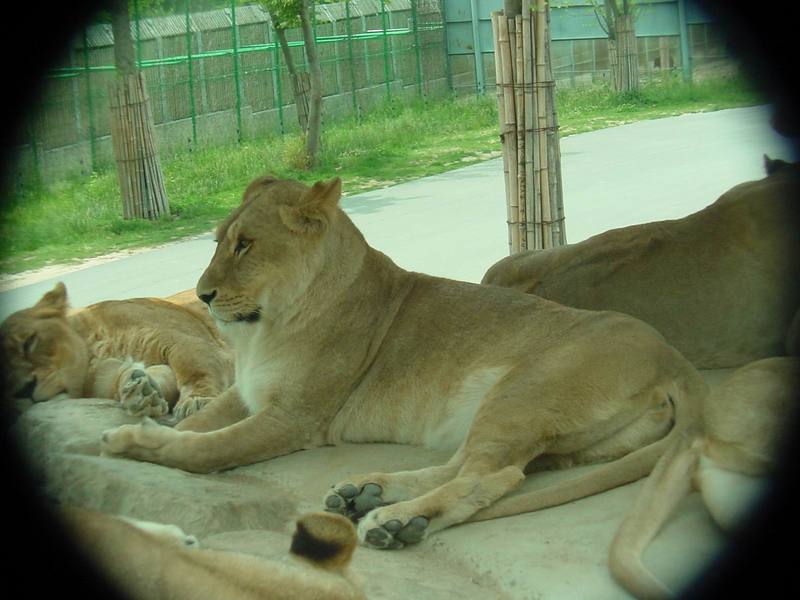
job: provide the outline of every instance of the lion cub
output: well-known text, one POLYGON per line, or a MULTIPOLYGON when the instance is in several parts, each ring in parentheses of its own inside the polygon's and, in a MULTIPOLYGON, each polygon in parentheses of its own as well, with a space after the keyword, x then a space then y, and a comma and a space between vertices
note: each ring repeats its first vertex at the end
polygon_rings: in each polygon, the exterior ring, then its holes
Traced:
POLYGON ((303 514, 297 522, 289 554, 297 560, 288 563, 271 561, 248 555, 200 548, 196 539, 175 526, 146 522, 75 508, 69 508, 62 511, 68 529, 80 546, 114 584, 135 599, 205 600, 210 599, 240 600, 269 598, 275 600, 301 600, 305 599, 358 600, 366 597, 348 570, 356 543, 354 526, 343 517, 324 513, 303 514))
POLYGON ((171 409, 176 420, 192 414, 223 391, 233 380, 232 356, 211 323, 189 308, 155 298, 100 302, 74 311, 69 311, 66 287, 60 282, 32 307, 12 314, 0 326, 3 358, 13 396, 39 402, 59 397, 96 397, 117 399, 128 413, 138 416, 162 417, 171 409))
POLYGON ((615 538, 610 550, 610 566, 612 574, 628 591, 640 598, 669 598, 673 594, 642 564, 641 555, 683 497, 693 489, 698 490, 713 519, 725 530, 732 530, 753 506, 754 502, 764 493, 783 431, 797 405, 797 393, 800 386, 800 357, 774 357, 753 362, 736 370, 705 398, 702 423, 681 438, 663 455, 645 484, 615 538))

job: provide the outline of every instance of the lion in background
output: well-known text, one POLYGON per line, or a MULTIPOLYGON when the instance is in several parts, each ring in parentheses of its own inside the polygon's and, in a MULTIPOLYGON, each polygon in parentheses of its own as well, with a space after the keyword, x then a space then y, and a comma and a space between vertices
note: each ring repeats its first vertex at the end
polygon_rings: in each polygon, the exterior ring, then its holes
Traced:
POLYGON ((765 158, 768 177, 734 186, 707 208, 680 219, 646 223, 607 231, 575 244, 544 250, 532 250, 507 257, 494 264, 485 274, 481 283, 512 288, 577 308, 618 311, 638 318, 653 326, 699 369, 734 368, 758 359, 795 353, 800 349, 787 347, 787 331, 800 328, 800 197, 800 164, 765 158))
POLYGON ((800 357, 773 357, 752 362, 732 372, 704 399, 702 420, 664 453, 638 495, 633 507, 621 525, 610 548, 609 565, 613 577, 637 598, 652 600, 671 598, 675 596, 641 560, 645 550, 687 494, 698 490, 713 520, 726 532, 733 532, 747 514, 769 491, 770 478, 774 475, 786 426, 797 412, 800 383, 800 357))
POLYGON ((233 376, 233 358, 208 315, 194 308, 155 298, 141 298, 117 301, 107 301, 69 311, 66 287, 59 282, 32 307, 12 314, 0 326, 0 336, 8 389, 13 396, 39 402, 61 397, 77 398, 92 397, 117 399, 128 413, 137 416, 164 417, 171 409, 174 419, 180 419, 195 412, 226 389, 231 384, 233 376))
POLYGON ((512 290, 449 280, 403 270, 382 253, 372 249, 340 206, 341 179, 307 185, 263 176, 247 186, 240 206, 216 229, 217 249, 196 290, 235 352, 236 383, 209 406, 170 428, 148 420, 103 432, 101 446, 104 455, 125 456, 194 472, 210 472, 262 461, 307 448, 350 442, 395 442, 453 451, 449 462, 413 471, 356 475, 331 487, 323 501, 326 509, 359 520, 358 539, 371 547, 393 549, 417 542, 430 533, 470 519, 492 518, 565 502, 609 489, 647 475, 665 447, 694 421, 707 388, 697 371, 649 325, 621 313, 582 311, 512 290), (538 492, 504 499, 532 470, 606 461, 593 471, 538 492))
POLYGON ((356 545, 354 526, 343 517, 326 513, 307 513, 298 518, 290 550, 292 562, 277 562, 239 553, 203 549, 194 536, 186 535, 179 527, 112 516, 93 511, 70 507, 61 509, 60 516, 71 538, 117 589, 133 600, 263 600, 362 600, 366 598, 359 583, 350 572, 349 567, 356 545))

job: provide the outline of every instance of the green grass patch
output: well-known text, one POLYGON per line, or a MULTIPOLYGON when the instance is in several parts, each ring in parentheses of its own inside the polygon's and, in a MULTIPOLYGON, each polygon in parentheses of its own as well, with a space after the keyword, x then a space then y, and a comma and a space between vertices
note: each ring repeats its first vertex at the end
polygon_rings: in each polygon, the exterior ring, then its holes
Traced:
MULTIPOLYGON (((53 264, 70 262, 120 250, 163 243, 209 231, 237 205, 245 185, 256 176, 267 173, 308 182, 340 175, 348 195, 446 171, 500 155, 495 98, 490 94, 482 98, 470 97, 388 105, 371 113, 360 121, 343 120, 325 124, 319 166, 311 170, 302 169, 303 141, 298 135, 274 136, 162 158, 162 167, 172 215, 155 222, 123 220, 116 176, 114 170, 46 185, 30 185, 6 194, 7 203, 0 218, 0 272, 9 274, 53 264)), ((645 119, 756 104, 764 100, 739 78, 714 79, 688 85, 673 77, 647 83, 636 93, 620 94, 604 87, 557 89, 557 102, 562 136, 645 119)))

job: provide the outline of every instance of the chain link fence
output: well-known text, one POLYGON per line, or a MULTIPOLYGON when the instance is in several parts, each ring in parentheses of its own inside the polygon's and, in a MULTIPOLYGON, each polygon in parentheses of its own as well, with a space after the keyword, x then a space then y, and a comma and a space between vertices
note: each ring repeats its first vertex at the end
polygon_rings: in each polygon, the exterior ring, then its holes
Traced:
MULTIPOLYGON (((229 8, 193 13, 191 0, 186 1, 181 13, 168 15, 138 14, 138 3, 133 4, 131 32, 140 69, 144 72, 160 153, 167 154, 299 130, 291 79, 268 13, 259 5, 238 6, 234 0, 229 8)), ((323 75, 324 119, 358 116, 388 101, 445 95, 451 88, 440 0, 352 0, 316 5, 313 23, 323 75)), ((113 41, 110 23, 90 24, 76 37, 56 68, 48 74, 46 88, 28 123, 26 143, 18 149, 19 180, 34 173, 43 178, 55 179, 97 171, 113 163, 110 129, 108 86, 115 76, 113 41)), ((285 30, 294 62, 299 71, 307 70, 300 29, 285 30)))

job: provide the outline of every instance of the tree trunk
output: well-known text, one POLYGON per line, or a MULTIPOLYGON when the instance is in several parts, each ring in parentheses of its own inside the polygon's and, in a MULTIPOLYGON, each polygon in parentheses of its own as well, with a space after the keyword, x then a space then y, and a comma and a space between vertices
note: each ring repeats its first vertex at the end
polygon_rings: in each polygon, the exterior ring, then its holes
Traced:
POLYGON ((117 75, 109 86, 109 98, 111 114, 111 134, 122 201, 123 217, 127 219, 136 218, 156 219, 170 212, 155 142, 154 130, 144 78, 136 68, 135 52, 130 33, 130 20, 127 0, 114 0, 112 8, 112 27, 117 75))
POLYGON ((310 12, 313 8, 311 0, 303 0, 300 17, 309 71, 310 92, 309 97, 308 126, 306 136, 306 153, 310 168, 317 164, 321 135, 322 99, 322 76, 320 63, 316 48, 314 35, 310 20, 310 12))
POLYGON ((633 15, 629 14, 617 14, 613 24, 613 38, 609 37, 609 56, 613 81, 615 90, 623 92, 633 91, 639 89, 638 64, 638 56, 633 15))
POLYGON ((309 78, 307 73, 297 71, 286 37, 284 29, 276 28, 275 30, 282 53, 290 76, 297 113, 298 120, 301 130, 306 132, 308 127, 309 98, 308 100, 309 78))
POLYGON ((508 18, 513 18, 521 14, 522 8, 522 0, 504 0, 504 15, 508 18))

